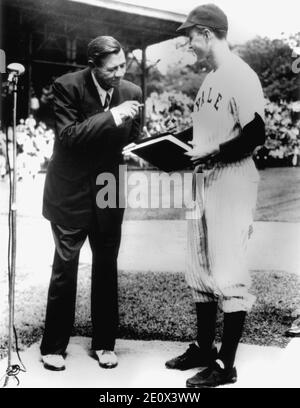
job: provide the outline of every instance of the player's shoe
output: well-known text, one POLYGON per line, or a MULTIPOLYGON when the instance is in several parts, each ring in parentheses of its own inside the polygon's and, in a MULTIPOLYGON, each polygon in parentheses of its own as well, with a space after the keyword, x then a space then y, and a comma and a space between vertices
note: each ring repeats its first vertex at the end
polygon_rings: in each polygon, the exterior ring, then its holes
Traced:
POLYGON ((201 367, 207 367, 212 364, 212 363, 217 357, 217 351, 216 347, 212 348, 210 353, 204 354, 201 350, 195 343, 189 345, 189 347, 185 353, 179 356, 167 361, 165 364, 166 368, 170 369, 187 370, 192 368, 201 367))
POLYGON ((65 369, 65 365, 63 356, 58 354, 49 354, 45 355, 40 356, 44 366, 44 368, 45 368, 49 370, 56 371, 61 371, 65 369))
POLYGON ((223 368, 216 362, 211 366, 204 370, 199 372, 195 375, 186 381, 186 386, 189 388, 205 388, 216 387, 222 385, 233 383, 237 382, 237 372, 235 367, 227 369, 223 368))

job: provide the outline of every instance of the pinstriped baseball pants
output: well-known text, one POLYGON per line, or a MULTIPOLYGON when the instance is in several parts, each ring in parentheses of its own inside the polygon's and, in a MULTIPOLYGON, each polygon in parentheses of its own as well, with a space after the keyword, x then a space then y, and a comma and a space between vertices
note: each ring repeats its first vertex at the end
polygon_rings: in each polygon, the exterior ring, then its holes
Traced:
POLYGON ((247 247, 249 236, 249 229, 252 224, 256 204, 259 176, 251 157, 232 164, 219 164, 211 170, 204 171, 203 177, 195 177, 196 197, 196 204, 188 217, 188 238, 186 268, 186 280, 191 289, 195 302, 205 302, 218 301, 222 310, 227 313, 250 310, 256 298, 249 291, 251 281, 247 265, 247 247))

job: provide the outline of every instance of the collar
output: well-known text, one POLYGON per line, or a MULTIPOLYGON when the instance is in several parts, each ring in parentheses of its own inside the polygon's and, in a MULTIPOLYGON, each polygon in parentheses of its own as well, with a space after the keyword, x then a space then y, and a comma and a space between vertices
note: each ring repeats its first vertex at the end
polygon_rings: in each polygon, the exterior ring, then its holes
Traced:
POLYGON ((98 92, 102 105, 106 104, 105 103, 106 94, 108 93, 110 97, 110 101, 112 99, 112 95, 114 91, 113 87, 106 91, 101 87, 96 79, 95 75, 94 74, 92 70, 91 72, 92 78, 98 92))

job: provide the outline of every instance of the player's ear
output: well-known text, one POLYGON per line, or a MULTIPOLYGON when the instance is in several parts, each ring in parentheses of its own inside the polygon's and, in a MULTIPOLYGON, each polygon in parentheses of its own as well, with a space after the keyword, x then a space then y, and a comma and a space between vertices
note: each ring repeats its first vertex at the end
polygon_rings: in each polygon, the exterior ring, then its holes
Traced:
POLYGON ((92 69, 93 67, 94 69, 96 65, 95 64, 93 60, 91 59, 88 60, 88 66, 92 69))
POLYGON ((211 30, 209 28, 205 28, 202 33, 203 33, 203 35, 206 40, 210 40, 212 39, 212 35, 213 35, 211 30))

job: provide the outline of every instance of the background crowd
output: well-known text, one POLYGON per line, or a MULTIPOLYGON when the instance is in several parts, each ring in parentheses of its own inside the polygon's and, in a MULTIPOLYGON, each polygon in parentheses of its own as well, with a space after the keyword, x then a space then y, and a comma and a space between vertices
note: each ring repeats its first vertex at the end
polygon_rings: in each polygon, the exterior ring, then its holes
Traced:
MULTIPOLYGON (((46 124, 42 122, 37 122, 33 115, 31 115, 25 120, 22 118, 16 128, 17 156, 17 176, 19 180, 24 179, 29 177, 34 179, 39 172, 45 168, 52 154, 54 139, 54 130, 47 128, 46 124)), ((9 128, 6 135, 2 130, 0 133, 0 170, 1 178, 4 179, 13 162, 13 148, 12 129, 9 128)))

